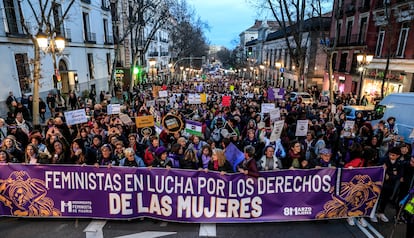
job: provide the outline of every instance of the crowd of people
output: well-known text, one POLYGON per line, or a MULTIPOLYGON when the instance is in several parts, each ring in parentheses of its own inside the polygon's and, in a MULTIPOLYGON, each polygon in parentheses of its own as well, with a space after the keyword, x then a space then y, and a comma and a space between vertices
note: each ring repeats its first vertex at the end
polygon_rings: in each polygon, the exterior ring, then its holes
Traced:
MULTIPOLYGON (((249 176, 258 177, 261 171, 288 169, 335 168, 339 167, 350 168, 384 165, 386 172, 376 216, 371 217, 372 222, 389 222, 384 209, 389 205, 398 210, 398 203, 409 191, 413 186, 414 162, 414 152, 410 143, 406 143, 407 139, 398 135, 398 114, 373 126, 369 121, 365 121, 362 114, 357 114, 353 128, 344 128, 347 119, 343 109, 344 105, 355 104, 355 95, 337 93, 328 105, 321 106, 317 103, 321 94, 316 86, 308 90, 314 97, 315 103, 308 106, 300 100, 290 101, 288 88, 283 98, 269 99, 267 86, 259 82, 255 84, 236 77, 219 77, 198 81, 187 82, 166 87, 170 97, 160 99, 149 90, 135 90, 134 94, 125 95, 116 101, 122 104, 122 112, 133 118, 148 115, 161 118, 168 114, 176 115, 184 121, 188 119, 200 122, 202 126, 202 136, 188 135, 184 130, 172 133, 165 128, 158 134, 144 134, 133 125, 126 124, 118 115, 109 115, 106 111, 106 107, 110 102, 101 95, 99 103, 95 103, 95 95, 90 93, 89 98, 80 98, 72 91, 66 101, 61 94, 49 94, 45 101, 40 100, 40 117, 45 123, 45 127, 33 127, 30 122, 32 117, 30 104, 18 100, 11 95, 7 102, 9 109, 8 118, 0 118, 0 163, 53 164, 70 164, 104 166, 125 166, 174 168, 213 171, 224 173, 243 173, 249 176), (276 108, 280 108, 280 120, 285 121, 280 138, 270 140, 273 124, 269 113, 261 113, 261 103, 274 103, 276 108), (65 122, 64 109, 72 110, 84 108, 89 119, 87 123, 69 126, 65 122), (207 93, 207 103, 189 104, 188 93, 207 93), (309 120, 306 136, 295 136, 297 120, 309 120), (232 158, 234 154, 225 153, 231 148, 243 152, 243 161, 232 158), (230 106, 222 106, 222 95, 231 96, 230 106), (51 112, 50 119, 45 118, 46 108, 51 112), (333 112, 331 104, 336 104, 333 112), (149 106, 148 101, 156 102, 149 106)), ((358 219, 362 226, 367 226, 365 219, 358 219)), ((354 225, 354 219, 348 219, 349 224, 354 225)), ((28 101, 33 101, 30 95, 28 101)))

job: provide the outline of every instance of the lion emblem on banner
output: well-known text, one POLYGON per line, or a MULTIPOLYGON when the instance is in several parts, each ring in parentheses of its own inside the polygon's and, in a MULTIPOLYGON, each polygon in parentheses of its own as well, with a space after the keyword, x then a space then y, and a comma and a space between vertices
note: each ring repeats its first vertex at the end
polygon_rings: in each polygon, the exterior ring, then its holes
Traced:
POLYGON ((61 216, 60 211, 55 208, 53 200, 47 197, 47 188, 45 185, 44 181, 35 178, 31 178, 27 172, 23 171, 13 171, 6 180, 0 180, 0 202, 11 209, 11 215, 20 216, 61 216))
POLYGON ((381 182, 376 182, 372 181, 371 177, 367 175, 355 175, 349 182, 345 182, 341 183, 341 190, 339 196, 332 193, 332 200, 330 200, 324 204, 324 210, 318 213, 316 216, 317 219, 332 218, 346 217, 353 216, 361 216, 368 213, 369 210, 373 208, 379 197, 381 190, 381 182))

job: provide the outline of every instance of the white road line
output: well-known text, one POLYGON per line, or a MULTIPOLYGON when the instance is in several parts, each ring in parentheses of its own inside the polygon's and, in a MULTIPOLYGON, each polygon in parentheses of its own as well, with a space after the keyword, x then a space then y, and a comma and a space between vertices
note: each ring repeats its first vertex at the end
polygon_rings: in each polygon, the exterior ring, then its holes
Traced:
POLYGON ((367 221, 368 225, 369 226, 367 226, 370 231, 371 229, 371 233, 372 232, 379 238, 384 238, 384 236, 378 231, 369 223, 367 221))
POLYGON ((169 222, 161 222, 160 227, 167 227, 168 223, 169 222))
POLYGON ((164 236, 177 234, 177 232, 165 232, 151 231, 147 231, 145 232, 137 233, 133 234, 116 237, 114 238, 153 238, 162 237, 164 236))
POLYGON ((216 224, 214 223, 201 223, 200 225, 199 236, 214 237, 216 237, 216 224))
POLYGON ((375 236, 374 236, 364 227, 359 223, 357 219, 355 219, 354 217, 355 223, 360 230, 369 238, 375 238, 375 236))
POLYGON ((92 220, 89 224, 84 230, 83 232, 85 232, 86 238, 103 238, 103 232, 102 230, 105 225, 107 221, 105 220, 92 220))

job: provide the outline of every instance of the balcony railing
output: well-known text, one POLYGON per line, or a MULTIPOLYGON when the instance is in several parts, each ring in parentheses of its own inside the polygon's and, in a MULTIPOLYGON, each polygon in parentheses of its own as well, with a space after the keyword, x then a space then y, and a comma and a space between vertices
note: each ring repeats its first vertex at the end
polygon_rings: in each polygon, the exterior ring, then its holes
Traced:
POLYGON ((89 4, 91 3, 91 0, 81 0, 81 2, 89 4))
POLYGON ((159 56, 159 53, 157 52, 151 52, 148 54, 150 57, 154 57, 159 56))

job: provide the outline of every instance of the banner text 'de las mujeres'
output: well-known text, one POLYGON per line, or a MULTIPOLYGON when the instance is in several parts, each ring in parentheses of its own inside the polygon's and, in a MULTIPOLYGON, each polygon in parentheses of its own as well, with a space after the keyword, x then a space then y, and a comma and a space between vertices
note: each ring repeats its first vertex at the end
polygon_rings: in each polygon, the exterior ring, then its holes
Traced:
POLYGON ((213 172, 170 169, 143 168, 75 166, 55 166, 10 164, 0 166, 0 216, 11 216, 82 217, 112 219, 131 219, 145 216, 163 220, 183 222, 248 222, 308 220, 338 218, 353 216, 369 216, 380 194, 384 172, 382 167, 374 167, 358 169, 336 169, 286 170, 261 173, 259 179, 236 173, 223 175, 213 172))

